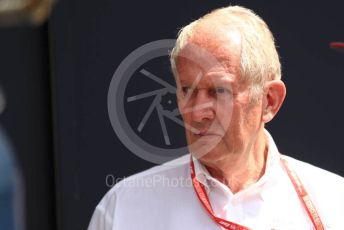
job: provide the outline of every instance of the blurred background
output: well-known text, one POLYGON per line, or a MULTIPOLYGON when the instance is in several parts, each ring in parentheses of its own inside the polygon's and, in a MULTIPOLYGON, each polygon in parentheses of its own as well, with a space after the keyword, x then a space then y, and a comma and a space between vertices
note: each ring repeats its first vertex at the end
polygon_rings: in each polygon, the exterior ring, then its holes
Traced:
MULTIPOLYGON (((103 196, 114 184, 116 180, 154 166, 131 152, 118 138, 111 125, 108 114, 107 99, 110 82, 118 66, 135 49, 149 42, 175 38, 179 28, 215 8, 238 4, 252 9, 267 22, 275 36, 283 68, 283 77, 288 89, 287 99, 278 116, 268 127, 281 152, 344 176, 344 154, 342 145, 344 123, 343 116, 344 55, 339 45, 331 46, 331 42, 344 42, 344 4, 342 0, 317 1, 278 1, 274 0, 242 1, 207 0, 168 1, 60 0, 0 0, 0 204, 0 229, 55 230, 86 230, 94 208, 103 196)), ((161 132, 154 123, 159 119, 154 113, 141 136, 145 140, 163 146, 161 132)), ((166 57, 154 63, 149 63, 149 69, 171 78, 166 57)), ((139 107, 127 106, 128 119, 135 121, 135 115, 147 109, 148 101, 139 107)), ((171 139, 178 137, 176 142, 182 145, 184 140, 182 130, 172 129, 173 124, 167 124, 171 139)), ((152 82, 144 81, 133 85, 140 85, 140 89, 131 88, 130 90, 152 90, 152 82)))

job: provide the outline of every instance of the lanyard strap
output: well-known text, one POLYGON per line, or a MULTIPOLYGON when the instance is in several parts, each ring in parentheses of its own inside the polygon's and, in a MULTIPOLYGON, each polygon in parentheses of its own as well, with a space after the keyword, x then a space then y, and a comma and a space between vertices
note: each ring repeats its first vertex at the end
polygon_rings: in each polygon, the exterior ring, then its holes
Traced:
POLYGON ((218 224, 224 228, 230 230, 251 230, 251 229, 233 222, 229 221, 226 220, 215 216, 212 208, 207 194, 204 187, 197 179, 195 173, 195 169, 193 161, 191 155, 190 165, 192 182, 196 193, 203 206, 208 212, 209 213, 211 218, 218 224))
POLYGON ((294 170, 290 167, 288 161, 282 158, 281 157, 281 161, 282 165, 287 173, 297 193, 300 200, 308 215, 312 222, 315 229, 316 230, 324 230, 323 224, 317 211, 302 183, 301 181, 294 170))
MULTIPOLYGON (((308 215, 312 222, 315 230, 324 230, 324 228, 320 218, 309 196, 296 173, 290 168, 288 162, 284 159, 280 159, 283 167, 287 173, 294 187, 303 206, 306 210, 308 215)), ((198 198, 203 206, 207 211, 211 218, 218 224, 224 228, 228 230, 252 230, 249 228, 244 226, 215 216, 207 194, 205 190, 204 185, 199 182, 196 177, 195 173, 195 169, 193 160, 191 155, 190 163, 192 183, 198 198)))

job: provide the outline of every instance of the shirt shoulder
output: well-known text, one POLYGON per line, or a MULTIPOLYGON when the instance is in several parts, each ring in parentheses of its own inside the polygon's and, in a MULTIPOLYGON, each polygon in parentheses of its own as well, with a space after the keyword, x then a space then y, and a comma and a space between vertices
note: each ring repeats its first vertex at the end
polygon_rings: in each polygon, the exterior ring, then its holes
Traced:
POLYGON ((309 163, 304 162, 288 156, 284 156, 284 157, 288 162, 291 166, 293 170, 295 170, 298 175, 300 178, 305 180, 305 183, 310 183, 316 186, 326 187, 330 187, 334 186, 338 188, 344 189, 344 178, 341 176, 316 166, 309 163))
POLYGON ((326 229, 342 229, 342 223, 340 222, 344 216, 344 178, 341 176, 336 174, 320 168, 311 164, 289 157, 284 157, 288 162, 290 166, 297 174, 316 208, 323 222, 326 226, 326 229), (337 227, 341 226, 340 228, 337 227))
POLYGON ((161 165, 158 165, 144 171, 137 173, 126 178, 117 183, 112 190, 119 192, 119 191, 128 187, 132 190, 131 183, 134 187, 142 187, 139 185, 145 185, 149 187, 151 180, 155 187, 160 185, 162 181, 161 182, 159 177, 163 177, 166 179, 170 179, 184 177, 188 174, 189 168, 189 155, 185 155, 181 157, 171 161, 165 163, 161 165))
POLYGON ((165 163, 166 164, 156 166, 123 179, 108 191, 97 206, 93 214, 88 230, 96 230, 100 229, 103 230, 112 229, 115 223, 113 222, 116 215, 116 210, 121 209, 121 214, 134 210, 136 205, 147 206, 158 205, 162 203, 157 201, 166 200, 166 197, 158 197, 161 196, 165 196, 172 188, 175 193, 174 196, 166 196, 169 197, 177 197, 181 190, 188 187, 186 180, 189 178, 189 155, 185 155, 175 160, 165 163))
POLYGON ((109 190, 106 196, 111 196, 117 193, 127 192, 127 190, 135 190, 153 186, 157 187, 163 183, 162 179, 170 179, 184 177, 188 175, 189 166, 189 155, 184 155, 184 156, 157 166, 151 168, 135 174, 128 177, 120 181, 113 187, 109 190))

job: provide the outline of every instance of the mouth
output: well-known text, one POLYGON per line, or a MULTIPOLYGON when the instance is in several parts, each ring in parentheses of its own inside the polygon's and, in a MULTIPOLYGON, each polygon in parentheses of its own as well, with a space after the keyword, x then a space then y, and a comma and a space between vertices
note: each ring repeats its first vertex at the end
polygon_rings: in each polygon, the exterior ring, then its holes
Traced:
POLYGON ((195 136, 200 137, 209 137, 216 136, 220 137, 224 136, 220 134, 215 132, 208 131, 204 132, 194 133, 195 136))

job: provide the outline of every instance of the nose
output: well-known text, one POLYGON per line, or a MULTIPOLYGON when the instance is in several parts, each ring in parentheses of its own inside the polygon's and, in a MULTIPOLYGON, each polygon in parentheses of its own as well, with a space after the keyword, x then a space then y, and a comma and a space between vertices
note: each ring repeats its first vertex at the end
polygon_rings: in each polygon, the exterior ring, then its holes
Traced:
POLYGON ((192 118, 194 122, 200 122, 209 121, 213 120, 215 115, 214 106, 214 101, 212 97, 210 96, 206 90, 198 90, 196 94, 193 99, 192 108, 192 118))

